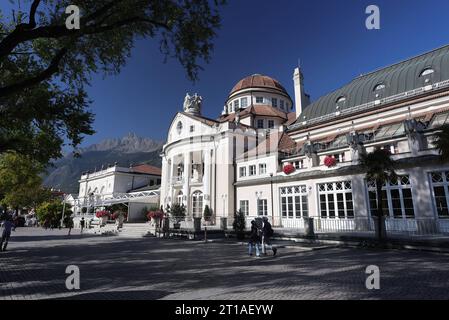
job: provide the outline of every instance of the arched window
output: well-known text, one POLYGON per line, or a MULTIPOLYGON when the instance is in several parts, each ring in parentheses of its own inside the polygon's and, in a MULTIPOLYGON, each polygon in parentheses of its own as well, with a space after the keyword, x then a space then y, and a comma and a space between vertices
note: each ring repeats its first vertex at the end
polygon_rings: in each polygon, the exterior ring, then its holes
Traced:
POLYGON ((197 191, 193 193, 192 198, 192 212, 194 217, 201 217, 203 208, 203 195, 201 191, 197 191))
POLYGON ((375 86, 373 91, 379 91, 386 88, 386 85, 384 83, 380 83, 375 86))
POLYGON ((336 102, 337 104, 344 103, 346 101, 346 97, 344 96, 340 96, 337 100, 336 102))
POLYGON ((344 96, 340 96, 336 101, 336 108, 337 110, 345 105, 346 101, 346 97, 344 96))
POLYGON ((420 74, 420 77, 422 77, 433 74, 436 71, 432 68, 428 68, 424 69, 420 74))

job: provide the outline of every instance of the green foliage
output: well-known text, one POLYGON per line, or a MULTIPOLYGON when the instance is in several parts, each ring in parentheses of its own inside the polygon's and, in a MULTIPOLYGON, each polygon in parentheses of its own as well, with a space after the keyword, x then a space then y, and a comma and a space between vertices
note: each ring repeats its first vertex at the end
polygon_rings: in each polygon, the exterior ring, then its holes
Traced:
POLYGON ((42 166, 38 163, 29 159, 29 158, 13 152, 9 152, 0 155, 0 203, 5 206, 16 208, 34 207, 51 197, 50 191, 46 190, 41 187, 41 179, 39 175, 42 171, 42 166))
POLYGON ((206 206, 205 204, 204 213, 203 211, 204 218, 207 222, 208 221, 210 220, 212 216, 212 212, 207 204, 206 206))
MULTIPOLYGON (((59 226, 60 222, 62 218, 63 210, 63 203, 59 200, 55 199, 55 200, 46 201, 40 205, 36 208, 36 214, 38 219, 40 223, 44 225, 47 221, 51 226, 55 227, 59 226)), ((64 219, 63 223, 67 226, 70 222, 72 213, 70 205, 66 203, 65 208, 64 215, 64 219)))
POLYGON ((170 214, 173 219, 178 223, 185 220, 186 214, 186 210, 184 205, 177 204, 173 204, 173 205, 170 209, 170 214))
POLYGON ((360 164, 365 171, 367 180, 370 180, 378 182, 382 184, 389 180, 396 178, 395 167, 395 161, 391 158, 391 154, 388 150, 377 148, 373 152, 366 154, 362 154, 360 158, 360 164))
POLYGON ((103 1, 81 0, 34 0, 31 6, 23 5, 23 1, 15 0, 15 8, 8 14, 4 12, 0 19, 0 153, 12 150, 31 157, 42 163, 61 157, 61 149, 65 141, 76 149, 85 135, 93 134, 92 125, 95 117, 89 109, 90 102, 85 87, 94 73, 101 73, 105 76, 119 73, 138 39, 152 39, 159 41, 162 54, 166 57, 175 57, 185 69, 189 78, 196 81, 202 62, 209 62, 213 47, 213 40, 220 25, 220 18, 216 10, 226 1, 194 0, 175 1, 171 0, 107 0, 103 1), (80 7, 82 14, 80 30, 68 30, 65 25, 65 8, 72 4, 80 7))
POLYGON ((246 219, 244 213, 240 210, 238 210, 234 215, 233 228, 236 233, 241 234, 245 231, 246 225, 246 219))
POLYGON ((445 124, 439 128, 439 130, 435 135, 435 139, 434 144, 439 152, 440 156, 443 161, 449 161, 449 124, 445 124))

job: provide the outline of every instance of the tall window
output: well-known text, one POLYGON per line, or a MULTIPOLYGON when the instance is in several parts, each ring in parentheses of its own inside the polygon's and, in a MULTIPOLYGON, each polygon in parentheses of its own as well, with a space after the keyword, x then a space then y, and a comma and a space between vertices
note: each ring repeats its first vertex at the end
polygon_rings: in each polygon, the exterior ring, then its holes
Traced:
POLYGON ((245 98, 241 98, 241 107, 244 108, 248 106, 248 100, 245 96, 245 98))
POLYGON ((245 177, 246 175, 246 167, 240 167, 239 172, 239 176, 241 177, 245 177))
MULTIPOLYGON (((383 205, 384 213, 388 213, 391 218, 403 219, 404 218, 414 218, 414 207, 410 181, 408 175, 402 175, 404 176, 399 176, 395 179, 388 182, 382 186, 383 205)), ((378 209, 377 198, 376 183, 373 181, 368 181, 367 184, 369 197, 370 211, 372 216, 377 216, 377 207, 378 209)))
POLYGON ((265 163, 261 163, 260 165, 259 163, 259 173, 260 175, 265 174, 266 174, 266 165, 265 163))
POLYGON ((258 199, 258 215, 261 216, 266 216, 268 215, 267 204, 267 199, 258 199))
POLYGON ((236 112, 239 108, 239 100, 238 99, 234 101, 234 109, 236 112))
POLYGON ((278 104, 278 102, 277 98, 272 98, 272 107, 273 107, 277 108, 278 104))
POLYGON ((250 165, 249 168, 249 175, 251 176, 256 175, 256 166, 254 165, 250 165))
POLYGON ((347 218, 351 219, 354 218, 353 201, 352 189, 352 185, 351 181, 343 181, 339 182, 327 183, 318 184, 318 189, 320 204, 320 214, 322 218, 332 218, 330 219, 339 218, 343 219, 347 218))
POLYGON ((298 185, 300 186, 284 187, 280 188, 281 210, 282 218, 295 218, 308 217, 308 206, 307 189, 305 185, 298 185))
POLYGON ((294 165, 295 169, 300 169, 304 168, 304 160, 302 159, 300 160, 298 160, 294 162, 294 165))
POLYGON ((240 200, 240 209, 243 214, 247 216, 249 215, 249 201, 247 200, 240 200))
POLYGON ((256 97, 256 103, 258 103, 262 104, 264 102, 264 98, 259 96, 260 97, 256 97))
POLYGON ((177 204, 182 205, 183 203, 183 195, 182 191, 180 191, 177 196, 176 201, 177 199, 177 204))
POLYGON ((257 128, 261 129, 264 128, 264 121, 263 119, 259 119, 258 121, 257 119, 257 128))
POLYGON ((430 173, 432 185, 434 202, 437 213, 439 218, 449 218, 449 205, 448 207, 449 199, 449 172, 434 172, 430 173))
POLYGON ((284 110, 284 100, 280 100, 280 109, 284 110))
POLYGON ((203 205, 203 195, 200 191, 196 191, 192 196, 192 212, 194 217, 199 217, 202 215, 203 205))
POLYGON ((268 128, 270 129, 274 128, 274 120, 268 120, 268 128))

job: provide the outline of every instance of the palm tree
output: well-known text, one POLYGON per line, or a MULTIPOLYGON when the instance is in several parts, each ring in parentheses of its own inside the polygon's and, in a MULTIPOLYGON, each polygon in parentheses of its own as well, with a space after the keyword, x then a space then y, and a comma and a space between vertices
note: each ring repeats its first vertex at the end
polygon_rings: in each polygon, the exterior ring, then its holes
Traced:
POLYGON ((383 201, 382 186, 388 182, 388 181, 396 178, 395 167, 395 161, 391 158, 391 154, 388 150, 377 148, 373 152, 366 154, 362 154, 360 160, 360 164, 364 169, 366 173, 366 177, 367 181, 375 181, 376 185, 377 201, 377 221, 378 225, 377 232, 378 241, 383 242, 386 233, 384 219, 382 219, 384 216, 383 201))
POLYGON ((439 152, 443 161, 449 161, 449 124, 445 124, 440 127, 438 132, 435 135, 436 138, 434 142, 436 148, 439 152))

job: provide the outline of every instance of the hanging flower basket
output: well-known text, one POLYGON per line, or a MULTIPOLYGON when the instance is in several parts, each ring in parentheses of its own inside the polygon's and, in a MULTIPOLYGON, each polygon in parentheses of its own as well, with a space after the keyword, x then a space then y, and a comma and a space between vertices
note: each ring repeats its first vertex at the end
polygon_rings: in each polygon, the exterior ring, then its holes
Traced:
POLYGON ((153 221, 153 222, 156 227, 156 228, 160 227, 161 222, 164 217, 164 212, 160 210, 156 210, 154 211, 150 211, 147 213, 147 217, 149 221, 153 221))
POLYGON ((283 172, 288 175, 294 172, 295 172, 296 169, 295 168, 292 164, 288 164, 283 167, 283 172))
POLYGON ((330 156, 326 156, 324 160, 324 162, 325 166, 330 167, 332 167, 336 165, 337 163, 336 159, 334 157, 330 156))
POLYGON ((96 217, 100 219, 101 221, 101 225, 105 225, 109 219, 111 215, 109 211, 106 210, 96 211, 96 217))

